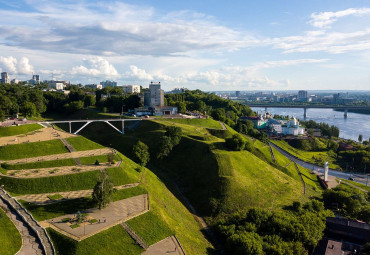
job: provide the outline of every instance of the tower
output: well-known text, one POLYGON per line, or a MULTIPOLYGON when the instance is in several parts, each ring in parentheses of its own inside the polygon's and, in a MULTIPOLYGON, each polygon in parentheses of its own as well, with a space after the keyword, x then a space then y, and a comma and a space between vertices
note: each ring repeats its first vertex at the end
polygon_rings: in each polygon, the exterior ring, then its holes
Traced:
POLYGON ((324 181, 326 181, 327 183, 328 179, 328 172, 329 170, 328 163, 326 160, 325 164, 324 175, 324 181))

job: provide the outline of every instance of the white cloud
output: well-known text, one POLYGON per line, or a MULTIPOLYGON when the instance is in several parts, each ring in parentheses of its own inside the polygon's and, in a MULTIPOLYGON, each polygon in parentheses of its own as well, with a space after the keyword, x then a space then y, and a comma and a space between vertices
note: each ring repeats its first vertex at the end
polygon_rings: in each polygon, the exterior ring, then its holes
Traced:
POLYGON ((345 10, 334 12, 323 12, 315 13, 311 14, 311 20, 308 22, 315 27, 322 28, 328 27, 335 22, 340 18, 341 18, 352 15, 359 16, 363 15, 370 14, 370 8, 350 8, 345 10))
POLYGON ((82 65, 76 66, 72 68, 71 73, 72 75, 93 76, 99 76, 111 78, 112 77, 118 77, 120 76, 114 66, 111 64, 105 59, 101 57, 89 57, 91 58, 83 59, 84 65, 82 65))
POLYGON ((31 74, 35 71, 34 70, 33 66, 29 64, 29 59, 25 57, 21 57, 19 61, 14 57, 11 56, 7 57, 0 56, 0 65, 2 68, 2 70, 7 72, 11 74, 31 74))

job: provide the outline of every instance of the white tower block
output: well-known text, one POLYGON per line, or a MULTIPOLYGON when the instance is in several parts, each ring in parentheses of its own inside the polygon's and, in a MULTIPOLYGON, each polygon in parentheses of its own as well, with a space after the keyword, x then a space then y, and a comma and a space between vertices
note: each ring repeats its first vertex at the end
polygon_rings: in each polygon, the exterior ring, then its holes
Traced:
POLYGON ((329 172, 328 162, 325 162, 324 176, 324 180, 327 181, 328 181, 328 170, 329 172))

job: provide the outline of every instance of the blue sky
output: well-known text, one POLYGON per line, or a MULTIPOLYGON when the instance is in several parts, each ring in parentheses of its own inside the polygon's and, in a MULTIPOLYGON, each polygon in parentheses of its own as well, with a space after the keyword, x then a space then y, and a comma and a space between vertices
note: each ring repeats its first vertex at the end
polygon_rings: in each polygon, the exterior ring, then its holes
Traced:
POLYGON ((370 83, 370 1, 338 1, 326 0, 295 1, 291 0, 237 1, 164 1, 160 0, 148 1, 143 0, 113 1, 16 1, 0 0, 0 69, 9 73, 12 78, 29 79, 33 73, 40 74, 41 79, 57 78, 83 84, 97 83, 103 80, 114 80, 121 84, 139 84, 145 86, 151 81, 160 81, 166 90, 178 87, 207 90, 267 90, 316 89, 369 90, 370 83))

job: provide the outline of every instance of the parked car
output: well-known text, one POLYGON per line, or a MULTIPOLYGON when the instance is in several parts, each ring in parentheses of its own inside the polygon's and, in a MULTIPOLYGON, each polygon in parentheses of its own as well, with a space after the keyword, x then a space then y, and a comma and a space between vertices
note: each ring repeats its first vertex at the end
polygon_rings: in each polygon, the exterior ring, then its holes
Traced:
POLYGON ((149 115, 145 115, 144 118, 149 118, 149 115))

